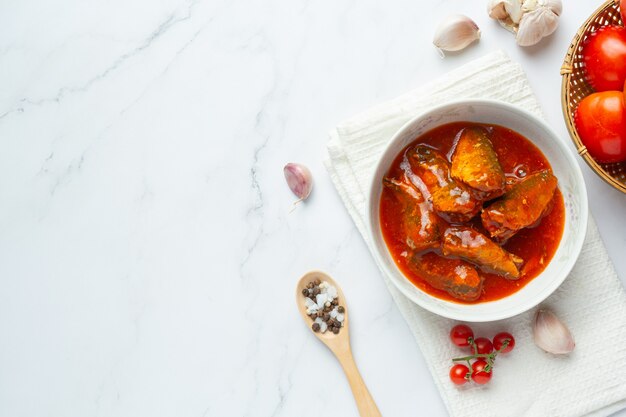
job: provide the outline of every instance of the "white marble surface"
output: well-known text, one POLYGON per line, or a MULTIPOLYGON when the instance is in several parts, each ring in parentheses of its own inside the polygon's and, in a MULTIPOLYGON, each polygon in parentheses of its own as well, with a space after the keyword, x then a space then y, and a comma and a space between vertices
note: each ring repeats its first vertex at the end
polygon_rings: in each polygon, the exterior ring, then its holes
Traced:
MULTIPOLYGON (((523 65, 551 124, 565 139, 567 135, 560 109, 560 65, 572 34, 600 2, 567 2, 558 32, 538 47, 520 50, 510 35, 487 18, 483 1, 407 1, 218 0, 186 2, 181 0, 88 2, 72 0, 61 2, 0 2, 0 416, 356 416, 356 409, 342 371, 329 352, 310 335, 295 310, 293 288, 300 275, 311 268, 325 269, 340 281, 349 300, 354 353, 364 377, 384 416, 447 415, 416 344, 391 300, 373 262, 333 188, 322 164, 328 130, 337 122, 380 101, 391 98, 473 58, 501 47, 523 65), (480 44, 442 61, 429 43, 435 23, 451 11, 473 16, 484 31, 480 44), (283 182, 282 166, 288 161, 301 161, 311 167, 316 181, 311 199, 290 213, 293 197, 283 182)), ((626 283, 626 196, 608 187, 580 161, 588 184, 591 208, 621 279, 626 283)))

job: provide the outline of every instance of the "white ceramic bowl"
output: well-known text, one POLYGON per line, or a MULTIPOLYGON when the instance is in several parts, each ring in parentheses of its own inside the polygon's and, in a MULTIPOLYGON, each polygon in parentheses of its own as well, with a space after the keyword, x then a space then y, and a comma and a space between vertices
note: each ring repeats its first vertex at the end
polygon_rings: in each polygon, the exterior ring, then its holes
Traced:
POLYGON ((386 274, 401 292, 418 305, 436 314, 453 319, 474 322, 492 321, 515 316, 537 305, 555 291, 568 275, 580 253, 587 230, 588 210, 587 194, 582 174, 573 154, 545 122, 528 112, 509 104, 497 101, 473 99, 453 102, 436 107, 416 117, 401 128, 389 142, 378 163, 373 175, 369 192, 368 211, 368 226, 375 249, 375 258, 386 274), (379 222, 379 205, 382 188, 382 179, 394 159, 403 148, 422 134, 441 125, 460 121, 465 121, 500 125, 514 130, 534 143, 548 159, 557 178, 565 205, 565 222, 563 235, 555 255, 545 270, 517 292, 500 300, 475 304, 463 304, 446 301, 429 295, 412 284, 397 267, 390 255, 382 235, 379 222))

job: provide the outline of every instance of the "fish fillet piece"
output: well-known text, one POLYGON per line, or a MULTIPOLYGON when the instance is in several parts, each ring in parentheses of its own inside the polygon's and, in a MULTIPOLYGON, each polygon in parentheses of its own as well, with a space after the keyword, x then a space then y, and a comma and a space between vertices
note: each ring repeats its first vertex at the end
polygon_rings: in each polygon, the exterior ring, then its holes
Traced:
POLYGON ((520 275, 519 266, 523 263, 523 259, 505 250, 486 236, 479 232, 469 227, 463 226, 452 226, 444 232, 442 244, 442 253, 446 256, 456 256, 464 259, 476 265, 485 271, 498 274, 510 279, 518 279, 520 275))
POLYGON ((543 170, 532 174, 516 184, 500 199, 490 205, 482 211, 481 218, 483 225, 493 239, 499 242, 506 241, 521 229, 536 224, 548 211, 558 183, 557 179, 550 170, 543 170))
POLYGON ((413 174, 410 179, 423 194, 425 198, 431 202, 435 211, 446 220, 452 222, 464 222, 469 220, 479 212, 482 204, 472 193, 471 189, 466 185, 450 177, 450 166, 447 160, 437 151, 427 146, 419 145, 408 151, 407 156, 413 174))
POLYGON ((476 191, 476 195, 482 200, 490 200, 503 194, 505 190, 506 178, 490 139, 488 131, 480 127, 471 127, 462 130, 457 140, 452 158, 451 169, 451 177, 464 183, 476 191))
POLYGON ((420 251, 439 246, 441 237, 440 228, 441 219, 433 212, 430 204, 426 201, 420 191, 405 178, 401 180, 385 177, 383 181, 384 186, 391 191, 401 204, 401 220, 407 245, 411 250, 420 251))
POLYGON ((419 256, 414 256, 409 265, 412 271, 433 287, 437 289, 443 290, 455 298, 464 301, 474 301, 480 297, 482 291, 483 279, 476 270, 473 265, 460 259, 450 259, 442 257, 433 252, 429 252, 419 256))

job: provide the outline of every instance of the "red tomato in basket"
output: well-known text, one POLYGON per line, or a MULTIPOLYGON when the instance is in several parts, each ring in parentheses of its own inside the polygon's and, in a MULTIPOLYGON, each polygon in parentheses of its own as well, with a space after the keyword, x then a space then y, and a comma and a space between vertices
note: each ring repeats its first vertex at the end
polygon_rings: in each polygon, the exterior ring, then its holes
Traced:
POLYGON ((626 77, 626 28, 621 26, 611 25, 602 27, 590 35, 588 39, 584 42, 582 51, 587 79, 592 87, 597 91, 622 90, 626 77))
POLYGON ((592 157, 599 162, 607 163, 618 162, 626 160, 626 113, 624 92, 620 91, 605 91, 607 92, 594 93, 584 98, 579 104, 575 113, 575 123, 578 134, 592 157))

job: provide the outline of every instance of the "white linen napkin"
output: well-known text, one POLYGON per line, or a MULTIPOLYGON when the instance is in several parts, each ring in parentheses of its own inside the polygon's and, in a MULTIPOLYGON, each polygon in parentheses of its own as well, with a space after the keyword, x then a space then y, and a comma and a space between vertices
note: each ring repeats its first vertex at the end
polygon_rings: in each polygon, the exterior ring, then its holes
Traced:
MULTIPOLYGON (((568 325, 576 340, 576 348, 570 355, 559 357, 545 353, 534 344, 532 336, 532 322, 536 309, 507 320, 472 325, 477 336, 493 337, 498 331, 509 331, 516 337, 514 352, 498 357, 492 381, 484 386, 469 384, 457 389, 448 378, 452 357, 460 356, 461 351, 449 342, 448 333, 455 322, 435 315, 415 305, 396 289, 383 272, 388 288, 413 333, 451 416, 465 417, 478 416, 484 417, 523 416, 529 417, 590 416, 606 416, 626 407, 626 296, 598 233, 594 220, 590 217, 586 240, 580 257, 572 272, 561 287, 541 305, 550 308, 568 325)), ((330 134, 326 167, 345 205, 370 249, 365 226, 366 191, 375 164, 385 145, 405 122, 432 106, 460 98, 489 98, 509 102, 542 116, 539 105, 520 66, 512 61, 502 52, 495 52, 465 65, 424 86, 378 106, 341 123, 330 134)))

